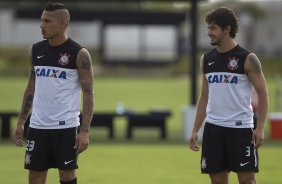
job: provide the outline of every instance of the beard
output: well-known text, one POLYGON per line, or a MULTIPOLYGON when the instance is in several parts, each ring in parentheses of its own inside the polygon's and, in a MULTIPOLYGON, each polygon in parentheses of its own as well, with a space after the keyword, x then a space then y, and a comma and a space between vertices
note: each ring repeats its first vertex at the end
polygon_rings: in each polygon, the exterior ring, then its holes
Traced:
POLYGON ((209 43, 213 46, 215 46, 219 44, 216 42, 211 41, 211 43, 209 43))
POLYGON ((223 36, 219 36, 219 37, 211 39, 210 45, 211 44, 213 46, 217 46, 223 41, 224 37, 223 36))

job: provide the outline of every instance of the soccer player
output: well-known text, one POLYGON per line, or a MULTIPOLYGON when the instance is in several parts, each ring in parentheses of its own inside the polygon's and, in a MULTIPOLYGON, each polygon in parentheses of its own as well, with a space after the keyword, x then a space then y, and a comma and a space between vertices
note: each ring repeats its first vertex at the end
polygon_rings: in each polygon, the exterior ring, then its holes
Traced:
POLYGON ((23 146, 22 138, 25 124, 30 112, 32 112, 27 139, 27 144, 25 156, 24 167, 29 170, 29 184, 44 184, 46 181, 47 173, 49 168, 57 168, 59 172, 60 184, 77 184, 76 168, 78 168, 77 163, 78 154, 86 150, 89 143, 89 128, 93 113, 93 74, 91 57, 88 51, 77 43, 67 36, 66 32, 70 19, 70 15, 64 4, 56 3, 48 3, 41 16, 41 22, 40 27, 44 40, 33 45, 29 52, 30 68, 30 73, 27 87, 24 93, 22 105, 17 125, 13 135, 14 142, 18 146, 23 146), (80 106, 80 89, 82 89, 83 101, 82 123, 79 122, 80 106))
POLYGON ((211 45, 216 47, 203 55, 200 60, 200 66, 202 74, 202 81, 201 92, 197 107, 193 130, 188 142, 189 147, 194 151, 200 151, 197 142, 197 133, 200 128, 203 121, 205 121, 202 146, 201 165, 201 171, 210 175, 211 184, 227 184, 230 170, 236 172, 240 184, 252 184, 256 183, 255 174, 258 170, 258 154, 257 149, 263 144, 264 136, 264 125, 266 118, 268 107, 268 94, 265 80, 260 62, 256 55, 248 51, 237 44, 234 39, 238 30, 238 19, 232 10, 226 7, 222 7, 208 13, 206 19, 208 34, 211 40, 211 45), (258 97, 258 117, 256 129, 254 131, 253 114, 251 103, 252 87, 256 90, 258 97))

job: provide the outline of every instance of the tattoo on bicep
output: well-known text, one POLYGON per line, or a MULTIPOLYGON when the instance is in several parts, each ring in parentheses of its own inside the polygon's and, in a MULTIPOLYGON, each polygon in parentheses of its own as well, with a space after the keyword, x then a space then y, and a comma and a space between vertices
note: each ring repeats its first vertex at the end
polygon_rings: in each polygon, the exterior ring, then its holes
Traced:
POLYGON ((262 69, 261 70, 261 65, 258 59, 259 58, 254 57, 250 57, 250 62, 251 66, 256 73, 261 73, 262 69))
POLYGON ((88 52, 84 51, 85 52, 81 51, 78 61, 78 71, 81 84, 81 86, 84 92, 92 94, 93 92, 93 75, 92 71, 91 58, 88 52))
POLYGON ((81 69, 85 70, 89 70, 91 67, 91 59, 88 53, 89 52, 81 52, 80 63, 81 69))

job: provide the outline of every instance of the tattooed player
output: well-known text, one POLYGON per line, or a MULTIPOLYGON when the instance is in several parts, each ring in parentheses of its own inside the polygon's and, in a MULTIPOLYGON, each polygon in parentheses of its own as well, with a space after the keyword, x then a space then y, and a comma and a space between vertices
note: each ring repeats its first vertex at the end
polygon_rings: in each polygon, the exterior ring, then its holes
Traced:
POLYGON ((77 184, 77 179, 76 174, 78 154, 87 149, 89 142, 89 128, 93 112, 93 75, 91 58, 88 51, 77 43, 67 36, 66 32, 70 19, 70 15, 64 4, 56 3, 48 3, 41 16, 41 22, 40 27, 44 40, 33 45, 29 52, 30 68, 30 74, 28 84, 24 94, 23 101, 17 125, 13 135, 14 142, 18 146, 23 146, 22 138, 24 129, 24 124, 31 112, 31 116, 27 140, 27 144, 24 167, 29 170, 29 184, 44 184, 46 181, 47 173, 49 168, 57 168, 59 172, 60 184, 77 184), (83 99, 82 123, 79 122, 80 104, 80 89, 82 89, 83 99))

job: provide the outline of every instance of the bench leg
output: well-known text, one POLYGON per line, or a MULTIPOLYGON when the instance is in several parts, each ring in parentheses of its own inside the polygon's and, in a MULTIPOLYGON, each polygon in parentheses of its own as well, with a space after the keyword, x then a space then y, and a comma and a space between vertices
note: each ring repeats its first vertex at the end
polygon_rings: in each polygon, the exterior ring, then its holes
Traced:
POLYGON ((161 127, 161 139, 165 139, 166 137, 166 127, 164 122, 161 127))
POLYGON ((127 139, 132 139, 132 127, 130 123, 129 122, 127 129, 127 136, 126 134, 127 139))
POLYGON ((112 123, 111 126, 109 128, 109 137, 110 139, 114 139, 114 128, 112 123))
POLYGON ((1 134, 3 139, 7 139, 10 138, 10 129, 11 129, 10 125, 11 127, 10 122, 10 117, 5 117, 7 116, 3 117, 2 116, 2 121, 1 134))

